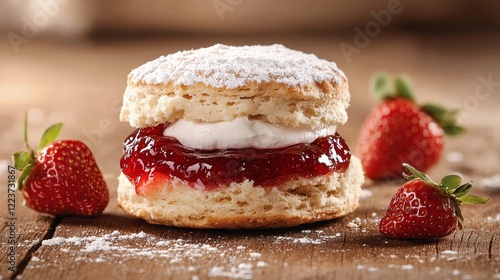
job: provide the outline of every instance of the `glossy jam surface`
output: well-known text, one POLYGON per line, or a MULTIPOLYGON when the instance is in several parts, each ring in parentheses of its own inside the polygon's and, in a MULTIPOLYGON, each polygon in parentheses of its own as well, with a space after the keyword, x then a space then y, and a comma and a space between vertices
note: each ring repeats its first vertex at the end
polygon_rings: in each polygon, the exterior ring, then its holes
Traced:
POLYGON ((261 149, 247 148, 243 149, 199 150, 184 146, 174 138, 163 136, 163 131, 168 124, 135 130, 124 142, 124 153, 120 163, 123 172, 136 187, 136 192, 140 195, 148 192, 141 188, 148 188, 156 179, 161 180, 178 178, 196 188, 208 189, 223 185, 228 185, 232 182, 240 183, 247 179, 253 181, 255 186, 272 186, 293 178, 309 178, 336 172, 341 173, 348 169, 351 153, 343 138, 337 134, 319 138, 311 144, 299 144, 279 149, 261 149))

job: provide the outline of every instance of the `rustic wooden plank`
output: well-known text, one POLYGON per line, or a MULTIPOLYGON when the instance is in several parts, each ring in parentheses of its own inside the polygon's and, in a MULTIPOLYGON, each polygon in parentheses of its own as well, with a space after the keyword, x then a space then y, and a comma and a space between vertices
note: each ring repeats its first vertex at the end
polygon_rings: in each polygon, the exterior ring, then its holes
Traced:
POLYGON ((5 209, 1 209, 0 224, 1 231, 0 240, 0 252, 3 252, 0 256, 0 279, 7 279, 20 273, 19 268, 24 266, 28 262, 32 252, 36 251, 41 242, 46 236, 50 234, 54 221, 52 217, 38 214, 24 206, 21 205, 22 196, 18 193, 16 197, 15 219, 8 215, 7 210, 7 193, 3 187, 0 193, 0 205, 5 209), (13 232, 15 235, 15 244, 11 242, 13 232), (12 250, 15 254, 15 257, 12 257, 12 250), (13 249, 10 245, 14 245, 13 249))
POLYGON ((395 183, 369 186, 375 195, 362 201, 362 205, 356 212, 341 219, 288 229, 248 231, 201 230, 182 229, 151 225, 141 220, 128 217, 117 209, 111 213, 96 218, 64 218, 58 226, 53 238, 38 249, 22 276, 26 278, 38 277, 42 279, 100 279, 105 276, 114 279, 179 279, 206 278, 277 279, 389 279, 415 279, 425 277, 429 279, 461 278, 488 279, 498 276, 500 264, 499 222, 488 222, 486 213, 495 213, 498 208, 498 195, 494 196, 495 202, 482 207, 487 210, 479 211, 468 207, 464 208, 464 214, 470 219, 466 229, 444 239, 426 242, 419 241, 389 240, 378 233, 378 222, 385 210, 386 205, 396 188, 395 183))

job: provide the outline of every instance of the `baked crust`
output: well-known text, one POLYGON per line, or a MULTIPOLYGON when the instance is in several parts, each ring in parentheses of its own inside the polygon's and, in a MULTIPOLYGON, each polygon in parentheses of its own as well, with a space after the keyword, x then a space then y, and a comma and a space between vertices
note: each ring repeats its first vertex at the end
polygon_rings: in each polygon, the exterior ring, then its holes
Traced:
POLYGON ((207 122, 228 121, 244 116, 260 119, 275 125, 281 125, 295 127, 323 128, 330 125, 343 124, 347 121, 347 110, 350 98, 347 79, 343 72, 337 68, 335 63, 320 59, 313 55, 291 50, 280 45, 232 47, 216 45, 209 48, 180 52, 151 61, 135 69, 129 74, 120 116, 120 120, 128 122, 134 127, 147 127, 182 119, 207 122))
POLYGON ((223 228, 227 229, 250 228, 273 228, 294 226, 342 217, 354 211, 358 206, 364 176, 359 159, 353 156, 349 167, 346 172, 311 178, 304 178, 289 180, 278 186, 265 188, 259 187, 254 187, 252 182, 246 181, 240 184, 233 183, 229 186, 222 186, 213 190, 199 190, 184 184, 178 180, 165 183, 164 189, 154 196, 145 198, 137 195, 134 187, 122 172, 119 178, 118 197, 118 203, 121 208, 131 215, 142 218, 151 223, 172 226, 194 228, 223 228))

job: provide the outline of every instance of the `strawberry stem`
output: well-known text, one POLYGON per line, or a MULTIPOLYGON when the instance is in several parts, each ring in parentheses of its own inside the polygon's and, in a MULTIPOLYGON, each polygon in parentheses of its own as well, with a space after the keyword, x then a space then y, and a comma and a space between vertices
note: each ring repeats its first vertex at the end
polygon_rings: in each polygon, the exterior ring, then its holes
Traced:
POLYGON ((438 186, 438 184, 433 181, 428 175, 424 173, 419 171, 410 165, 406 163, 403 163, 403 167, 411 173, 409 174, 405 174, 407 173, 403 172, 403 177, 409 180, 415 179, 419 179, 426 183, 427 184, 433 186, 438 186))
POLYGON ((34 151, 30 146, 28 142, 28 113, 26 110, 25 114, 24 125, 24 130, 23 137, 24 143, 26 148, 29 152, 34 153, 34 151))
MULTIPOLYGON (((25 112, 24 126, 23 139, 27 151, 23 151, 15 152, 12 157, 13 162, 16 170, 21 171, 21 174, 18 180, 18 189, 22 190, 25 182, 29 176, 32 169, 36 166, 37 162, 35 156, 35 150, 29 145, 28 140, 28 114, 29 113, 25 112)), ((48 128, 44 133, 41 139, 39 147, 37 152, 39 152, 54 141, 57 137, 62 127, 63 123, 56 123, 48 128)))

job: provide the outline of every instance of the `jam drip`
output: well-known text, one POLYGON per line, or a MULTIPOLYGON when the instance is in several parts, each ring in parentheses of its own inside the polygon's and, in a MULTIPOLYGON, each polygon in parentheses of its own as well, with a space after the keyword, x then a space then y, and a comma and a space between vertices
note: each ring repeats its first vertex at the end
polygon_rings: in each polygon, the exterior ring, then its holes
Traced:
POLYGON ((176 178, 188 183, 194 187, 206 189, 214 188, 221 185, 228 185, 233 182, 240 183, 247 179, 253 181, 255 186, 273 186, 290 179, 299 177, 308 178, 329 174, 334 171, 340 173, 345 172, 349 165, 351 153, 343 138, 338 134, 322 137, 309 144, 300 144, 278 149, 257 149, 251 148, 239 149, 205 150, 194 149, 184 146, 175 138, 163 136, 163 132, 168 124, 153 127, 138 129, 131 134, 124 142, 124 153, 120 162, 122 171, 136 187, 137 194, 145 193, 141 188, 147 188, 155 178, 168 179, 176 178))

